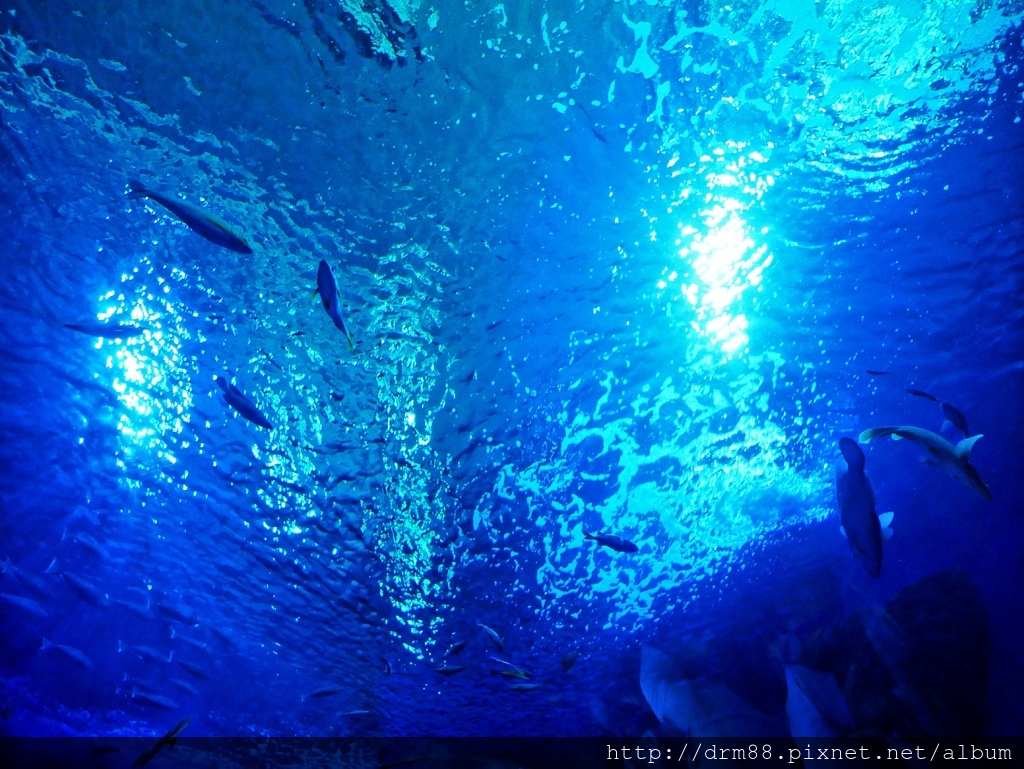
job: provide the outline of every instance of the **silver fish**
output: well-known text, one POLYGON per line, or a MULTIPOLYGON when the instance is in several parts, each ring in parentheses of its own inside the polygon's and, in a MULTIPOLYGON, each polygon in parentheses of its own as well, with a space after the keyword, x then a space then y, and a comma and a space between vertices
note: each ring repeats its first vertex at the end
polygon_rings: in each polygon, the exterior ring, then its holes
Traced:
POLYGON ((252 249, 241 237, 234 232, 219 218, 195 206, 157 191, 151 190, 137 180, 128 180, 131 191, 130 197, 137 198, 144 197, 153 200, 171 212, 190 229, 209 241, 237 253, 252 254, 252 249))

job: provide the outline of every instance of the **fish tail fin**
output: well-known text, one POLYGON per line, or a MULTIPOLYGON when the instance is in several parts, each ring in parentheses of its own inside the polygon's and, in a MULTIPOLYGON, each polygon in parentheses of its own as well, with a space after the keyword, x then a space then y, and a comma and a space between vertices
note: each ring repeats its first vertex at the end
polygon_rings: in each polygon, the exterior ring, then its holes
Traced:
POLYGON ((346 339, 351 353, 355 353, 355 345, 352 336, 346 330, 346 339))
POLYGON ((58 571, 58 560, 55 556, 49 565, 44 572, 44 573, 48 574, 53 573, 58 571))
POLYGON ((172 649, 168 656, 167 663, 171 663, 173 659, 174 652, 172 649))
POLYGON ((584 529, 583 534, 585 539, 590 540, 596 540, 597 536, 585 530, 584 529))
POLYGON ((50 640, 43 636, 42 641, 41 650, 46 650, 53 647, 54 645, 50 640))
POLYGON ((129 196, 128 194, 129 199, 134 199, 148 197, 151 195, 151 191, 140 181, 130 177, 127 181, 130 189, 129 196))

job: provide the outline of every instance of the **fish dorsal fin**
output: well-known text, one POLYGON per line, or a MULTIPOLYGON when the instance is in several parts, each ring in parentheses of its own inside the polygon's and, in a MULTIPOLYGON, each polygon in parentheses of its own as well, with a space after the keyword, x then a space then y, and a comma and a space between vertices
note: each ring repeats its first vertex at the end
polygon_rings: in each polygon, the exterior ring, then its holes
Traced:
POLYGON ((983 436, 982 433, 969 438, 965 438, 958 443, 956 447, 956 456, 969 461, 971 451, 975 442, 983 436))

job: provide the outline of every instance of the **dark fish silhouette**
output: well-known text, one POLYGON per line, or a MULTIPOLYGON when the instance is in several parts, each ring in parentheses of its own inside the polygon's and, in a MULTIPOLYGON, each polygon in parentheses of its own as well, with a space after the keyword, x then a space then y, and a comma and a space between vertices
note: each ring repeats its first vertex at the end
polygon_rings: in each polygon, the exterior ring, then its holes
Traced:
POLYGON ((179 734, 190 722, 190 718, 186 718, 181 721, 170 731, 158 740, 151 748, 141 755, 136 760, 133 765, 133 769, 139 769, 144 766, 157 755, 165 745, 170 751, 175 745, 179 734))
POLYGON ((938 399, 934 396, 924 391, 916 389, 907 389, 906 392, 913 396, 927 399, 933 402, 938 402, 938 399))
POLYGON ((65 322, 64 327, 89 336, 111 339, 128 339, 143 334, 148 328, 137 326, 132 324, 96 323, 74 324, 65 322))
POLYGON ((951 424, 963 434, 964 438, 969 438, 970 436, 967 420, 963 413, 947 402, 942 402, 941 407, 947 421, 951 424))
POLYGON ((144 197, 148 198, 158 203, 172 213, 190 229, 208 241, 238 253, 253 254, 252 249, 245 241, 217 217, 193 205, 148 188, 139 181, 129 180, 132 198, 144 197))
POLYGON ((866 373, 873 376, 880 376, 889 375, 890 372, 883 370, 878 370, 866 369, 866 373))
POLYGON ((596 541, 598 544, 623 553, 637 553, 639 549, 637 545, 623 538, 611 535, 597 534, 593 534, 584 530, 583 532, 585 539, 596 541))
POLYGON ((435 672, 445 675, 452 675, 460 672, 466 669, 467 666, 463 665, 457 666, 449 666, 446 665, 433 668, 435 672))
POLYGON ((466 645, 466 641, 459 641, 452 644, 452 645, 446 654, 446 656, 453 656, 459 653, 465 649, 466 645))
POLYGON ((340 299, 336 281, 330 266, 325 260, 320 260, 317 276, 317 288, 315 294, 319 294, 325 310, 337 328, 345 334, 350 350, 354 352, 354 343, 351 335, 348 331, 341 316, 340 299))
POLYGON ((329 686, 327 687, 323 687, 307 695, 302 696, 301 700, 304 701, 307 699, 316 698, 322 698, 335 696, 344 692, 345 690, 338 687, 329 686))
POLYGON ((199 619, 195 612, 191 609, 183 604, 175 602, 158 602, 154 604, 157 610, 167 618, 175 620, 184 624, 194 626, 199 624, 199 619))
POLYGON ((273 426, 251 400, 244 395, 238 388, 231 384, 224 377, 214 377, 217 383, 223 391, 225 402, 237 411, 245 419, 259 426, 273 430, 273 426))
POLYGON ((205 681, 210 680, 211 676, 205 669, 197 665, 188 662, 179 658, 178 663, 186 672, 194 678, 205 681))

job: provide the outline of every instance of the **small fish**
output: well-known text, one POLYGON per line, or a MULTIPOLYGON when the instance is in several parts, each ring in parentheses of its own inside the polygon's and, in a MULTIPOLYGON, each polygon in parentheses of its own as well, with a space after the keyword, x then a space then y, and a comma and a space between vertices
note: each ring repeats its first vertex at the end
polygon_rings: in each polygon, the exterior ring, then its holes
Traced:
POLYGON ((180 603, 174 602, 157 602, 155 605, 156 609, 167 618, 175 620, 186 625, 195 626, 199 624, 198 618, 194 611, 188 607, 180 603))
POLYGON ((0 593, 0 598, 10 604, 18 607, 28 612, 41 619, 45 619, 48 615, 45 609, 35 600, 21 596, 12 595, 4 593, 0 593))
POLYGON ((500 651, 504 652, 505 649, 503 641, 496 631, 482 623, 478 622, 477 624, 491 640, 500 651))
POLYGON ((109 556, 108 550, 89 534, 82 532, 70 536, 66 527, 62 536, 62 541, 70 540, 72 542, 80 545, 101 560, 107 560, 109 556))
POLYGON ((195 696, 199 695, 199 690, 189 682, 182 679, 173 678, 168 679, 168 683, 183 692, 190 695, 195 696))
POLYGON ((0 573, 12 576, 37 597, 43 600, 49 600, 53 598, 53 594, 48 584, 40 577, 32 573, 13 565, 10 558, 6 557, 0 565, 0 573))
POLYGON ((842 437, 838 443, 847 467, 846 472, 836 473, 836 500, 841 520, 841 530, 847 539, 855 558, 862 563, 871 578, 879 577, 882 560, 883 525, 876 513, 874 492, 865 472, 865 455, 852 438, 842 437))
POLYGON ((325 310, 337 328, 345 334, 350 350, 354 352, 354 343, 351 335, 348 331, 341 316, 340 299, 336 281, 330 266, 325 260, 320 260, 317 276, 317 288, 313 295, 319 294, 325 310))
POLYGON ((85 323, 81 324, 65 323, 63 327, 90 336, 108 339, 129 339, 144 334, 148 328, 130 324, 100 323, 85 323))
POLYGON ((171 730, 157 741, 153 746, 137 758, 133 765, 133 769, 140 769, 155 757, 165 745, 170 751, 175 745, 180 732, 190 723, 190 718, 186 718, 181 721, 171 730))
POLYGON ((202 651, 209 651, 208 645, 205 642, 177 633, 173 625, 171 628, 171 639, 180 639, 180 641, 191 646, 196 649, 202 651))
POLYGON ((134 688, 129 698, 134 702, 146 707, 161 709, 171 711, 179 709, 179 705, 173 700, 165 696, 141 692, 134 688))
POLYGON ((907 389, 906 392, 912 396, 924 398, 929 400, 933 402, 938 402, 938 399, 934 396, 924 391, 916 389, 907 389))
POLYGON ((238 388, 230 384, 225 378, 217 376, 215 380, 224 393, 224 399, 227 405, 231 406, 245 419, 259 426, 272 430, 273 426, 251 400, 242 393, 238 388))
POLYGON ((151 199, 168 210, 193 231, 208 241, 237 253, 252 254, 252 249, 245 241, 217 217, 193 205, 159 192, 149 189, 137 180, 128 180, 131 189, 130 198, 144 197, 151 199))
POLYGON ((41 651, 52 649, 59 652, 69 659, 87 669, 92 669, 93 663, 84 653, 79 650, 69 646, 53 643, 44 637, 42 641, 41 651))
POLYGON ((506 677, 523 679, 527 679, 531 677, 531 674, 525 670, 508 661, 492 656, 489 658, 507 667, 501 670, 500 674, 506 677))
POLYGON ((878 370, 866 369, 866 373, 873 376, 882 376, 889 375, 889 371, 882 370, 878 370))
POLYGON ((597 534, 593 534, 584 530, 583 532, 585 539, 596 541, 600 545, 605 546, 618 552, 627 553, 637 553, 639 549, 637 545, 623 538, 611 535, 597 534))
POLYGON ((359 709, 355 710, 339 713, 338 716, 355 716, 368 715, 372 711, 359 709))
POLYGON ((458 654, 464 650, 466 646, 466 641, 459 641, 452 644, 445 656, 448 657, 454 656, 458 654))
POLYGON ((134 615, 144 619, 150 619, 151 617, 149 598, 147 594, 147 602, 143 604, 133 602, 123 599, 115 598, 111 599, 111 603, 125 609, 134 615))
POLYGON ((533 691, 542 687, 542 684, 538 683, 516 683, 509 685, 508 688, 514 691, 521 692, 526 692, 533 691))
POLYGON ((313 698, 322 698, 335 696, 344 692, 344 689, 337 687, 327 686, 329 687, 323 687, 307 695, 301 696, 301 702, 313 698))
POLYGON ((86 580, 70 572, 60 571, 61 576, 74 593, 81 599, 93 605, 107 605, 108 601, 107 596, 99 591, 96 587, 86 580))
POLYGON ((942 402, 941 407, 946 420, 962 433, 965 439, 970 437, 967 420, 963 413, 958 409, 947 402, 942 402))
POLYGON ((912 426, 887 426, 868 429, 862 432, 859 437, 860 443, 867 443, 877 437, 892 436, 894 440, 906 439, 928 452, 929 458, 949 475, 961 481, 971 489, 985 498, 991 500, 992 494, 976 469, 970 463, 970 454, 974 444, 983 436, 979 434, 962 440, 955 446, 944 438, 925 429, 912 426))
POLYGON ((575 651, 571 651, 562 656, 560 662, 563 672, 568 672, 575 664, 579 656, 579 652, 575 651))
POLYGON ((141 659, 145 661, 162 664, 171 662, 173 658, 173 651, 171 651, 165 659, 162 652, 151 647, 145 646, 128 646, 118 639, 118 653, 122 653, 126 651, 132 651, 141 659))
POLYGON ((443 665, 438 667, 432 668, 433 671, 444 675, 452 675, 464 671, 467 667, 466 665, 454 666, 443 665))
POLYGON ((178 663, 188 674, 197 679, 206 681, 210 680, 211 676, 204 668, 179 658, 178 663))

